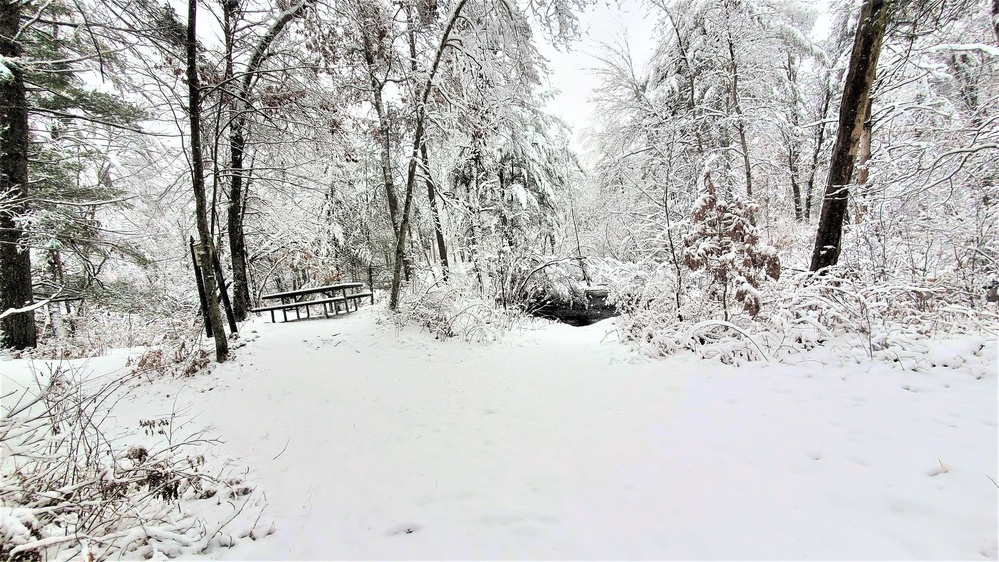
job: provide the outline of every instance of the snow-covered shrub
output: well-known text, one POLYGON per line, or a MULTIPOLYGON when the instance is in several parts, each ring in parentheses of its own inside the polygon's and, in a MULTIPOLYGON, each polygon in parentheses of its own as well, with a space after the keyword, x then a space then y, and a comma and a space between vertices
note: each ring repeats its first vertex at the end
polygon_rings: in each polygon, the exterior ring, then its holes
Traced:
POLYGON ((819 347, 841 360, 859 360, 868 359, 890 362, 907 369, 917 369, 930 365, 933 342, 949 336, 995 334, 999 326, 999 315, 980 307, 974 308, 966 306, 962 292, 943 285, 911 285, 900 283, 874 283, 861 272, 843 266, 828 269, 823 276, 805 273, 795 276, 779 293, 780 297, 759 320, 758 330, 775 357, 792 361, 819 347))
POLYGON ((581 258, 528 255, 513 260, 510 269, 507 273, 501 298, 502 305, 519 305, 528 309, 551 302, 568 304, 585 302, 585 294, 582 282, 581 258))
POLYGON ((766 292, 766 304, 758 316, 736 315, 728 321, 690 317, 682 321, 662 311, 670 308, 668 299, 649 301, 648 308, 627 312, 619 322, 619 329, 642 353, 652 356, 666 356, 686 351, 727 363, 762 360, 794 363, 805 361, 856 363, 867 360, 887 362, 904 369, 920 369, 946 363, 934 349, 934 343, 946 338, 964 337, 966 341, 995 336, 999 326, 999 315, 982 307, 968 307, 963 302, 963 293, 945 285, 920 286, 871 282, 866 276, 847 267, 837 267, 817 276, 808 272, 785 277, 766 292))
POLYGON ((39 320, 40 335, 38 347, 33 350, 20 352, 15 355, 29 354, 33 357, 47 359, 71 359, 104 355, 111 349, 171 345, 184 341, 194 341, 202 327, 200 321, 191 311, 184 310, 165 316, 144 312, 125 312, 106 307, 89 305, 73 306, 68 313, 60 305, 54 304, 42 308, 35 313, 39 320))
POLYGON ((250 492, 241 482, 219 480, 206 470, 202 448, 213 443, 200 432, 188 432, 176 412, 165 418, 146 420, 125 435, 111 435, 105 428, 121 379, 106 382, 86 381, 79 371, 59 366, 36 378, 37 390, 6 394, 0 424, 0 445, 3 451, 0 491, 0 560, 67 560, 81 555, 83 561, 115 557, 148 558, 158 554, 172 557, 199 553, 211 546, 222 525, 209 525, 189 513, 194 502, 211 502, 217 506, 250 492))
POLYGON ((729 300, 733 299, 742 304, 744 312, 755 317, 760 311, 762 296, 760 289, 766 278, 779 279, 781 267, 775 249, 761 242, 751 221, 755 206, 733 192, 726 197, 718 193, 709 175, 706 171, 703 178, 703 192, 694 205, 690 230, 684 237, 683 264, 692 270, 704 270, 708 277, 707 298, 721 303, 724 319, 729 320, 729 300))
POLYGON ((402 300, 393 320, 400 329, 405 325, 415 325, 427 330, 443 341, 453 338, 460 338, 465 341, 487 342, 496 340, 523 319, 518 309, 504 309, 478 295, 471 280, 466 283, 453 279, 450 284, 436 283, 429 285, 415 281, 410 288, 410 296, 402 300))

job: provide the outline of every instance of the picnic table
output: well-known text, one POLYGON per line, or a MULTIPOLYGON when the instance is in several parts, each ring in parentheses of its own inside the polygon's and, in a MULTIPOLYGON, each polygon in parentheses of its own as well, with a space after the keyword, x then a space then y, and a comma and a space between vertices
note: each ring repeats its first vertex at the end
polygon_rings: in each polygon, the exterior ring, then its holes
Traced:
POLYGON ((337 316, 342 305, 344 313, 350 313, 350 303, 353 302, 355 312, 358 308, 358 301, 363 298, 369 298, 374 305, 373 293, 369 291, 358 290, 363 288, 363 283, 349 282, 268 294, 260 296, 264 300, 277 300, 281 303, 251 309, 252 312, 270 312, 272 321, 276 323, 275 312, 280 310, 286 323, 288 319, 288 312, 294 310, 297 319, 301 319, 300 311, 304 308, 306 312, 306 318, 310 317, 309 307, 321 305, 327 319, 331 310, 337 316))

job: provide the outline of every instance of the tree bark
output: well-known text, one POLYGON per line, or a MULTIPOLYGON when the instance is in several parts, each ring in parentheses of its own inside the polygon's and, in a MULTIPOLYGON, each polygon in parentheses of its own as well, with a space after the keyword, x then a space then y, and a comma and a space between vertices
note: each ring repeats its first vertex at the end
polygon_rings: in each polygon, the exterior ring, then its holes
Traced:
POLYGON ((997 46, 999 46, 999 0, 992 0, 991 4, 992 28, 995 38, 997 46))
POLYGON ((869 171, 868 164, 872 155, 871 151, 872 131, 871 102, 867 106, 863 123, 858 155, 858 165, 856 181, 857 189, 857 193, 855 197, 855 201, 857 205, 853 219, 855 224, 859 224, 868 210, 867 203, 867 195, 865 187, 869 179, 869 171))
POLYGON ((831 158, 829 171, 810 268, 813 272, 837 264, 841 249, 842 227, 847 209, 848 189, 852 178, 866 111, 870 100, 870 92, 876 76, 877 63, 889 16, 889 0, 865 0, 862 7, 843 92, 839 116, 839 126, 831 158))
POLYGON ((192 182, 196 206, 197 225, 202 251, 200 263, 207 299, 207 318, 213 330, 217 362, 224 362, 228 355, 228 343, 219 309, 216 278, 213 266, 215 250, 208 220, 201 135, 200 110, 200 84, 197 65, 197 39, 196 32, 197 0, 188 0, 188 24, 186 37, 187 75, 189 89, 190 149, 192 182))
MULTIPOLYGON (((247 319, 251 301, 249 290, 248 263, 246 249, 244 223, 248 182, 244 161, 246 143, 247 105, 256 74, 266 58, 269 47, 288 24, 301 15, 315 0, 305 0, 283 12, 260 39, 255 47, 241 80, 237 94, 230 101, 229 137, 230 151, 230 173, 229 204, 227 211, 227 228, 230 251, 230 260, 233 272, 233 312, 237 321, 243 321, 247 319)), ((225 14, 227 58, 226 78, 234 79, 232 54, 238 6, 237 0, 223 0, 223 7, 225 14)))
MULTIPOLYGON (((425 182, 438 251, 442 268, 443 281, 447 284, 449 276, 449 260, 438 207, 435 186, 430 174, 428 151, 426 143, 420 145, 421 167, 425 182)), ((409 40, 410 60, 410 69, 415 77, 417 69, 416 62, 416 42, 414 24, 412 18, 411 7, 407 7, 407 23, 409 40)))
MULTIPOLYGON (((23 73, 16 60, 21 54, 20 45, 13 39, 19 32, 22 2, 18 0, 0 0, 0 54, 4 59, 4 65, 10 73, 7 77, 0 76, 0 180, 0 196, 7 200, 0 206, 0 312, 25 306, 33 301, 30 253, 28 246, 21 247, 26 234, 16 220, 28 212, 28 159, 27 154, 29 141, 28 108, 23 73)), ((0 322, 0 346, 17 349, 32 348, 37 345, 37 338, 34 311, 7 315, 0 322)))
POLYGON ((805 197, 804 216, 805 220, 810 220, 813 206, 812 202, 813 198, 815 179, 818 168, 819 159, 825 142, 825 133, 827 128, 825 121, 828 114, 831 101, 831 92, 828 87, 825 89, 818 128, 815 143, 813 149, 809 174, 806 186, 805 197))
POLYGON ((425 184, 427 189, 428 198, 436 239, 438 250, 442 268, 443 281, 447 284, 449 276, 449 259, 437 202, 436 191, 433 180, 429 175, 429 159, 425 142, 421 147, 421 158, 425 184))
POLYGON ((434 80, 452 31, 468 0, 459 0, 444 30, 430 70, 422 89, 417 97, 416 116, 416 127, 413 140, 413 146, 408 168, 406 190, 400 225, 399 235, 396 242, 395 259, 389 303, 390 310, 396 310, 398 306, 402 275, 402 270, 405 253, 406 236, 412 199, 416 178, 416 171, 420 150, 424 143, 426 108, 434 80))
POLYGON ((378 120, 380 168, 388 205, 390 220, 397 239, 400 227, 398 198, 394 184, 391 166, 390 128, 384 105, 382 92, 383 86, 376 75, 374 46, 369 35, 369 30, 362 29, 364 58, 368 72, 370 86, 372 90, 372 101, 378 120))

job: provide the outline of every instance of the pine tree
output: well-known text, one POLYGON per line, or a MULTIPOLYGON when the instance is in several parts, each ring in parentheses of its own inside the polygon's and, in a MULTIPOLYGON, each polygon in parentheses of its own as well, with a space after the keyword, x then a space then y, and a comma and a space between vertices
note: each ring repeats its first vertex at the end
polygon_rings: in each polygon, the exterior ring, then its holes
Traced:
MULTIPOLYGON (((15 38, 20 30, 21 2, 17 0, 4 0, 0 5, 0 93, 0 115, 3 129, 0 133, 0 198, 5 202, 0 204, 0 312, 21 307, 32 300, 30 249, 22 246, 24 231, 18 220, 28 211, 28 109, 23 71, 18 63, 14 63, 22 54, 21 46, 15 38)), ((19 348, 35 347, 37 338, 33 313, 27 312, 5 316, 0 325, 0 346, 19 348)))

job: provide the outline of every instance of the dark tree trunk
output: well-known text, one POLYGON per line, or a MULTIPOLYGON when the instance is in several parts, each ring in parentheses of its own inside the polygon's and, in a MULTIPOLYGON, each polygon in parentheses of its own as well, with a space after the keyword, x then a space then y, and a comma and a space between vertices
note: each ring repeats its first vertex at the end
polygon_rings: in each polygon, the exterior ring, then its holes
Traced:
POLYGON ((809 175, 806 186, 805 198, 804 215, 805 220, 811 220, 812 207, 815 179, 818 168, 819 159, 825 142, 825 134, 827 127, 825 121, 828 114, 832 96, 830 90, 826 88, 824 96, 815 144, 813 149, 809 175))
POLYGON ((421 158, 423 169, 425 176, 424 180, 426 185, 432 220, 434 228, 441 263, 444 283, 448 282, 449 272, 449 259, 437 202, 436 189, 432 180, 429 175, 429 160, 427 152, 426 143, 421 148, 421 158))
POLYGON ((798 97, 797 72, 798 62, 793 53, 788 53, 785 68, 789 86, 788 90, 791 98, 790 122, 792 129, 787 142, 787 153, 792 194, 795 216, 795 220, 800 223, 803 219, 803 208, 804 202, 802 198, 800 180, 800 168, 799 164, 800 154, 796 133, 800 124, 798 108, 798 97))
POLYGON ((992 26, 997 46, 999 46, 999 0, 992 0, 991 5, 991 11, 993 26, 992 26))
POLYGON ((363 54, 369 77, 369 82, 372 92, 372 101, 378 120, 379 150, 380 169, 389 209, 390 220, 397 240, 400 233, 399 206, 398 199, 392 175, 391 162, 391 149, 390 128, 383 98, 383 82, 379 80, 377 74, 375 46, 370 35, 376 31, 369 28, 371 23, 362 19, 361 24, 365 27, 360 30, 362 35, 363 54))
MULTIPOLYGON (((0 195, 10 202, 0 206, 0 312, 15 308, 21 308, 33 301, 30 254, 28 247, 20 247, 26 234, 16 220, 28 211, 28 164, 27 153, 29 141, 28 110, 23 74, 17 61, 21 53, 20 45, 13 39, 19 31, 22 1, 18 0, 0 0, 0 56, 4 57, 10 76, 0 79, 0 179, 0 195)), ((36 347, 37 343, 34 311, 7 315, 0 322, 0 347, 19 349, 36 347)))
POLYGON ((197 226, 202 249, 200 263, 207 301, 207 314, 214 336, 217 362, 224 362, 228 355, 228 344, 219 309, 216 277, 213 265, 215 251, 208 220, 201 136, 200 109, 200 84, 197 65, 197 47, 196 26, 197 0, 188 0, 188 25, 186 39, 187 63, 187 76, 189 88, 190 150, 192 169, 192 183, 195 197, 197 226))
POLYGON ((866 111, 875 77, 881 45, 887 25, 889 8, 889 0, 865 0, 862 7, 841 101, 838 131, 831 158, 829 171, 810 269, 816 271, 837 264, 841 249, 842 228, 847 209, 848 189, 852 178, 866 111))
POLYGON ((869 169, 868 164, 872 155, 871 151, 872 131, 871 103, 868 103, 865 114, 860 141, 858 156, 857 175, 856 179, 857 191, 855 196, 856 208, 856 212, 853 218, 855 224, 859 224, 868 211, 867 200, 868 193, 865 187, 869 179, 869 169))
MULTIPOLYGON (((260 39, 254 49, 244 75, 239 82, 239 90, 230 103, 229 141, 230 145, 230 169, 229 206, 227 210, 227 226, 230 250, 230 260, 233 272, 233 312, 237 321, 246 320, 251 304, 244 224, 247 192, 249 186, 248 175, 244 166, 247 122, 247 101, 250 96, 256 74, 266 58, 269 47, 289 23, 304 13, 315 0, 304 0, 296 6, 284 12, 260 39)), ((236 0, 226 0, 223 4, 225 15, 227 54, 227 78, 234 78, 232 49, 238 15, 239 5, 236 0)))
POLYGON ((244 226, 245 197, 243 160, 245 145, 242 118, 238 117, 232 121, 230 136, 230 162, 231 168, 230 199, 227 211, 227 219, 231 266, 233 271, 233 311, 236 321, 246 320, 250 306, 244 226))
MULTIPOLYGON (((245 206, 244 163, 245 141, 244 133, 245 119, 241 111, 243 97, 230 96, 228 102, 229 120, 230 169, 229 204, 227 210, 227 230, 233 279, 232 309, 236 322, 247 320, 250 305, 250 301, 243 219, 245 206)), ((232 82, 234 77, 234 45, 239 6, 237 0, 225 0, 223 3, 226 51, 225 81, 232 82)), ((240 92, 239 96, 245 96, 247 92, 240 92)))

